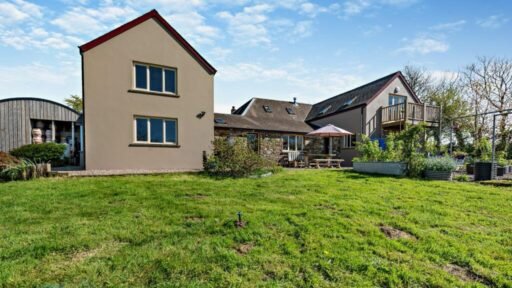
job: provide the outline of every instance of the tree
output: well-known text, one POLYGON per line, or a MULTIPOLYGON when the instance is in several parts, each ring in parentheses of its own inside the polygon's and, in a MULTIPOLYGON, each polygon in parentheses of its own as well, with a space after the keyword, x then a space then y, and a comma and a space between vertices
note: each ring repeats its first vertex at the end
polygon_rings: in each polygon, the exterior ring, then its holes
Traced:
POLYGON ((433 78, 430 73, 427 72, 425 68, 410 65, 406 65, 403 70, 403 74, 406 80, 411 88, 419 98, 423 101, 429 93, 432 87, 431 86, 433 82, 433 78))
MULTIPOLYGON (((444 79, 436 83, 430 84, 430 89, 424 100, 427 104, 438 106, 442 108, 442 118, 443 128, 441 132, 446 136, 450 135, 452 127, 451 126, 453 121, 454 127, 453 127, 459 150, 465 148, 467 135, 463 133, 471 128, 470 118, 460 118, 463 116, 467 116, 471 111, 469 105, 463 96, 463 90, 457 77, 453 79, 444 79)), ((444 135, 435 135, 441 137, 444 135)))
MULTIPOLYGON (((475 139, 480 140, 485 132, 483 128, 486 120, 486 117, 476 117, 477 113, 482 113, 494 110, 501 111, 512 109, 512 59, 479 57, 476 62, 467 66, 464 72, 464 82, 472 103, 472 108, 475 115, 474 125, 475 127, 475 139)), ((501 151, 506 150, 508 144, 510 140, 511 131, 508 124, 507 117, 499 117, 498 134, 500 139, 497 149, 501 151)))
POLYGON ((82 112, 83 110, 83 98, 77 95, 70 95, 70 97, 64 100, 67 105, 73 109, 79 112, 82 112))

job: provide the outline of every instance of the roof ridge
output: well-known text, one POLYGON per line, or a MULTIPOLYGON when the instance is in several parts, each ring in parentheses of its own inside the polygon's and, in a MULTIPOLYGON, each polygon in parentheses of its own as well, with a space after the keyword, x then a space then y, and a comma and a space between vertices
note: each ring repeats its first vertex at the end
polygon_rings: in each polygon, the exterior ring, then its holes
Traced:
POLYGON ((386 78, 391 76, 395 76, 397 74, 401 74, 401 71, 396 71, 396 72, 389 74, 385 76, 372 81, 364 84, 357 87, 333 96, 321 101, 314 104, 312 105, 317 105, 332 99, 340 96, 344 94, 347 94, 354 91, 373 84, 386 78))
POLYGON ((79 49, 81 54, 119 35, 144 22, 152 18, 154 18, 170 35, 174 39, 211 75, 215 74, 217 71, 205 58, 201 56, 193 46, 175 29, 160 15, 156 9, 153 9, 148 12, 106 33, 80 46, 79 49))

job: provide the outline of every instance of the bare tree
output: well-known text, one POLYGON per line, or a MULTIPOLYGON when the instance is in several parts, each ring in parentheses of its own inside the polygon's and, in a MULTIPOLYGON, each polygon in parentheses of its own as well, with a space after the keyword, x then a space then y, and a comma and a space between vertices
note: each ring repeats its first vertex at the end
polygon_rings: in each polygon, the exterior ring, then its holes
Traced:
MULTIPOLYGON (((486 117, 475 117, 479 113, 483 113, 494 110, 501 111, 508 109, 512 109, 512 60, 503 58, 493 58, 479 57, 476 62, 467 66, 464 72, 464 82, 470 98, 472 109, 475 114, 474 127, 475 138, 480 139, 485 132, 484 128, 486 117)), ((507 117, 500 117, 498 128, 500 139, 498 150, 504 150, 510 140, 511 131, 507 124, 507 117)))
POLYGON ((430 73, 428 73, 426 69, 422 67, 413 66, 409 65, 406 65, 403 70, 403 74, 409 85, 415 93, 420 99, 420 100, 424 101, 432 87, 433 82, 433 78, 430 73))

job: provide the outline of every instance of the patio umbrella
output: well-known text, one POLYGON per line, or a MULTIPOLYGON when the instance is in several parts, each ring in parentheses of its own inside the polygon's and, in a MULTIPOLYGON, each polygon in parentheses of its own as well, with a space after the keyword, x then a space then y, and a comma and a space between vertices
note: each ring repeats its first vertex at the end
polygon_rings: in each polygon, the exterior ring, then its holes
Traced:
POLYGON ((306 136, 315 137, 329 137, 329 153, 332 154, 332 141, 331 137, 340 137, 349 135, 353 135, 353 133, 343 129, 331 124, 329 124, 325 126, 315 130, 307 134, 306 135, 306 136))

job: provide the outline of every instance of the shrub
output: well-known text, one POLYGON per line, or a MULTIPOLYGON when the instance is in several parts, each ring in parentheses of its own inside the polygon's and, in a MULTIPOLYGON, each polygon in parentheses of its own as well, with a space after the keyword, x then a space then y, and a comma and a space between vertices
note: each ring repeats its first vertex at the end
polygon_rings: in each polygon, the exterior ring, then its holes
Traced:
POLYGON ((483 136, 480 140, 475 143, 475 156, 479 158, 480 158, 481 161, 487 161, 491 160, 492 152, 492 145, 488 138, 484 137, 483 136))
POLYGON ((44 143, 40 144, 31 144, 22 146, 11 151, 10 154, 18 158, 29 160, 33 162, 55 162, 59 160, 63 155, 66 148, 64 144, 50 143, 44 143))
POLYGON ((204 166, 205 171, 211 175, 229 177, 244 177, 255 174, 263 174, 268 171, 277 172, 276 164, 262 157, 257 153, 248 148, 247 143, 241 138, 234 138, 236 139, 217 138, 213 141, 214 151, 206 160, 204 166))
POLYGON ((455 161, 451 158, 449 157, 440 157, 436 158, 431 158, 425 159, 424 164, 424 170, 429 171, 448 171, 450 172, 455 170, 456 169, 456 165, 455 161))
POLYGON ((29 160, 23 159, 18 163, 14 165, 9 166, 0 172, 0 178, 7 180, 13 181, 18 180, 28 180, 38 178, 43 176, 46 172, 43 166, 29 160))
POLYGON ((368 136, 364 134, 360 136, 362 137, 361 141, 357 142, 356 145, 356 149, 361 155, 361 157, 356 159, 359 161, 380 161, 382 156, 382 151, 377 140, 371 140, 368 136))
POLYGON ((470 177, 468 175, 462 174, 463 175, 459 175, 455 177, 454 176, 454 180, 460 182, 468 182, 470 181, 470 177))

